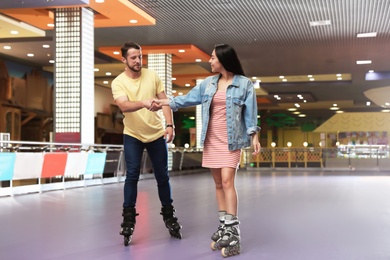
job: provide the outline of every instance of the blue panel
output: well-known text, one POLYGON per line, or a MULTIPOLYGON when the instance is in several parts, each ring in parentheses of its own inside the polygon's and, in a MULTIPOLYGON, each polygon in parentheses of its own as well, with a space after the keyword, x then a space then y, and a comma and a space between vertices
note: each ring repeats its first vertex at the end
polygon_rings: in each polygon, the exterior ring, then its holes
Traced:
POLYGON ((88 156, 87 164, 85 174, 101 174, 103 173, 106 160, 106 153, 89 153, 88 156))
POLYGON ((0 181, 5 181, 12 180, 14 171, 14 167, 16 155, 15 153, 0 153, 0 181))

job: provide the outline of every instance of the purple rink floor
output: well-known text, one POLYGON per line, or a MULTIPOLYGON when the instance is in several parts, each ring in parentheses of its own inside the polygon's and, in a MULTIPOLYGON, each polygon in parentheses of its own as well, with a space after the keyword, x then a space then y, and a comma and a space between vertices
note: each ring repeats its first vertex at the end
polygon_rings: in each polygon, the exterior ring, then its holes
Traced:
MULTIPOLYGON (((139 260, 172 259, 176 260, 201 259, 223 259, 219 251, 211 251, 210 246, 210 236, 216 230, 218 223, 213 181, 207 172, 188 175, 175 175, 171 177, 174 202, 178 217, 183 227, 181 240, 171 238, 162 221, 155 180, 151 178, 144 179, 139 182, 139 194, 137 208, 139 215, 131 244, 127 248, 123 244, 123 237, 118 234, 120 227, 123 183, 103 185, 0 198, 0 260, 43 259, 126 259, 139 260)), ((375 260, 390 259, 390 177, 385 172, 352 172, 344 171, 324 172, 320 170, 284 171, 261 170, 240 170, 236 180, 236 185, 239 195, 239 214, 243 253, 228 259, 327 260, 375 260)))

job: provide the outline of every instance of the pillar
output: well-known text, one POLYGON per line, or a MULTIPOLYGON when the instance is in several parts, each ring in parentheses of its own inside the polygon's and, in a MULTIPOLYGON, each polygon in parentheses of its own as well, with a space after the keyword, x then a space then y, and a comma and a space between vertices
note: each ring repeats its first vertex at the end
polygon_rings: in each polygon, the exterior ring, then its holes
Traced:
POLYGON ((54 110, 54 142, 78 143, 91 144, 95 143, 94 104, 94 18, 93 12, 85 8, 60 8, 55 10, 55 64, 54 75, 55 79, 54 94, 55 105, 54 110))

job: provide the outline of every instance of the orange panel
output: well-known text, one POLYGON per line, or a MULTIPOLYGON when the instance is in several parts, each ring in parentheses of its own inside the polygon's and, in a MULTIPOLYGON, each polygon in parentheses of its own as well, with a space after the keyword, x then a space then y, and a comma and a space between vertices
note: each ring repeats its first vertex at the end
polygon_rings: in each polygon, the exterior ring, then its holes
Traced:
POLYGON ((44 155, 44 159, 43 164, 41 177, 44 178, 48 178, 58 176, 62 176, 64 175, 67 158, 67 153, 48 153, 44 155))
POLYGON ((257 97, 257 103, 260 103, 267 104, 271 103, 269 99, 262 97, 257 97))
MULTIPOLYGON (((185 45, 164 45, 146 46, 142 46, 142 53, 146 55, 151 54, 168 53, 173 55, 172 59, 172 63, 194 63, 196 59, 200 59, 202 63, 203 62, 208 62, 210 58, 210 55, 204 52, 195 46, 191 44, 185 45), (179 50, 184 50, 184 52, 179 52, 179 50)), ((106 47, 99 47, 98 50, 102 53, 115 59, 121 60, 121 54, 113 54, 121 50, 121 46, 108 46, 106 47)))

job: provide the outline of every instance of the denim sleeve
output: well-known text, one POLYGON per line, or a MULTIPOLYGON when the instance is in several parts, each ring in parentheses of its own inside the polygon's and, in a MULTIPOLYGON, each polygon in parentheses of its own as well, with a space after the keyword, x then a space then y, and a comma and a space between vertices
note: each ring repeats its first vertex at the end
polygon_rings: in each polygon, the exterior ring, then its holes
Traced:
POLYGON ((255 93, 253 83, 249 81, 247 87, 247 94, 244 104, 245 102, 244 121, 245 119, 246 131, 247 135, 252 135, 250 134, 256 133, 260 131, 260 127, 258 126, 257 125, 257 117, 258 113, 257 108, 257 102, 255 93))
POLYGON ((182 96, 170 97, 170 104, 169 104, 171 108, 174 112, 181 108, 184 108, 194 106, 201 104, 203 90, 202 92, 202 82, 190 90, 187 94, 182 96))

